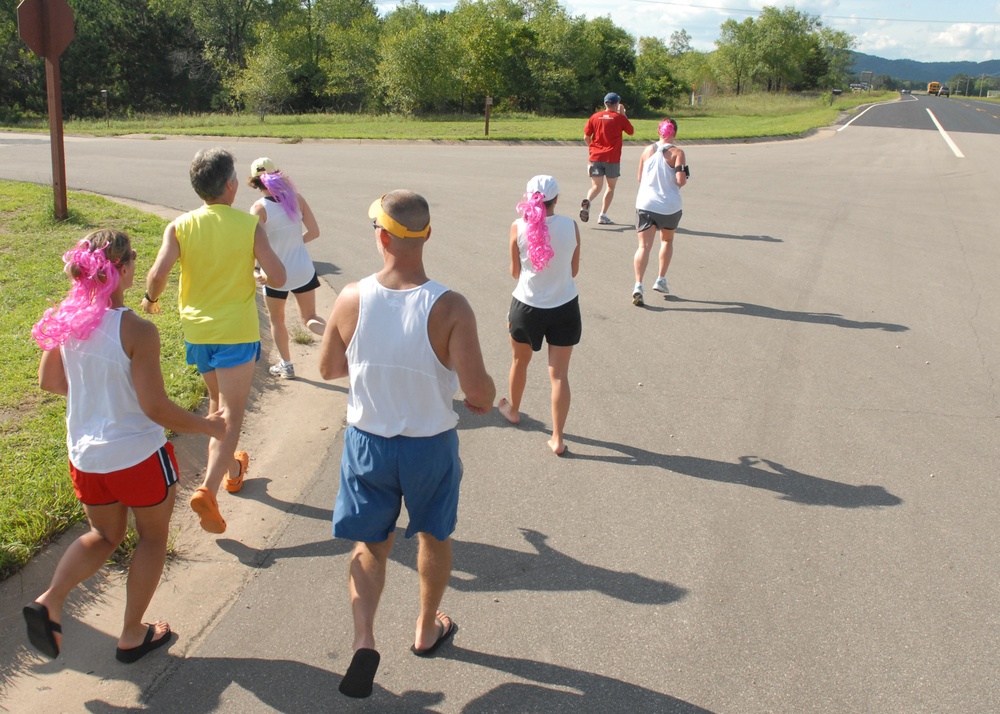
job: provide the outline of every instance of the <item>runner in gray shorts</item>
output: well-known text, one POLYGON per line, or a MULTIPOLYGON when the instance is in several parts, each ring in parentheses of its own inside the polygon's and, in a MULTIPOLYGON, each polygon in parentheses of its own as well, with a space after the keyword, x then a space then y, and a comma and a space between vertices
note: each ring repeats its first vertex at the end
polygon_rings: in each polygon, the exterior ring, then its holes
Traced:
POLYGON ((657 228, 661 230, 676 230, 682 217, 682 211, 678 211, 674 213, 667 215, 649 211, 638 209, 636 211, 636 230, 640 232, 655 226, 657 228))

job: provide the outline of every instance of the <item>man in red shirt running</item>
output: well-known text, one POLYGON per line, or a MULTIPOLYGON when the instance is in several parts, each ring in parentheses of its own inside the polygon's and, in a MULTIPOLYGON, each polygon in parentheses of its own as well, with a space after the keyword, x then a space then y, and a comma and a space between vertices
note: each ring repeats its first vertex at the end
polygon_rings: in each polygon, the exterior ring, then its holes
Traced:
POLYGON ((607 177, 607 188, 602 199, 602 206, 598 224, 613 224, 607 213, 613 198, 616 183, 620 173, 620 161, 622 149, 622 133, 633 135, 634 129, 626 115, 626 110, 618 93, 610 92, 604 98, 605 109, 594 114, 588 120, 585 127, 585 141, 589 148, 589 164, 588 171, 592 184, 587 196, 581 203, 580 219, 584 222, 588 222, 591 201, 599 194, 607 177))

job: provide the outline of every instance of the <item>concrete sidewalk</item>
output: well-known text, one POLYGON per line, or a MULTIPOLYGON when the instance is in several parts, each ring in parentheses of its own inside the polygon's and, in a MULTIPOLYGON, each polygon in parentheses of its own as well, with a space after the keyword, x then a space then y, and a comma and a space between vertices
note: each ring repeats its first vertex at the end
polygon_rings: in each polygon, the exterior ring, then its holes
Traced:
MULTIPOLYGON (((46 589, 61 553, 85 530, 83 525, 76 526, 43 551, 23 571, 0 584, 0 712, 81 712, 95 699, 119 708, 139 707, 142 696, 167 676, 172 665, 195 650, 259 571, 240 561, 245 552, 266 552, 283 533, 300 503, 303 493, 326 463, 328 452, 342 428, 347 394, 346 379, 326 384, 318 374, 319 337, 310 344, 292 344, 297 380, 277 380, 266 371, 276 358, 263 310, 261 328, 264 353, 256 371, 253 391, 240 443, 252 456, 245 487, 237 495, 219 491, 220 508, 229 527, 219 541, 235 546, 227 550, 201 528, 187 501, 204 474, 207 437, 183 435, 173 439, 181 471, 180 489, 172 521, 174 557, 169 558, 162 581, 147 612, 146 620, 165 619, 177 634, 168 649, 128 666, 118 663, 113 656, 125 602, 125 573, 106 567, 71 596, 63 615, 64 638, 60 657, 47 661, 28 646, 21 608, 46 589)), ((325 281, 317 292, 317 311, 325 317, 329 313, 336 295, 325 281)), ((172 219, 176 210, 141 205, 143 209, 172 219)), ((296 309, 288 307, 289 328, 293 335, 299 318, 296 309)))

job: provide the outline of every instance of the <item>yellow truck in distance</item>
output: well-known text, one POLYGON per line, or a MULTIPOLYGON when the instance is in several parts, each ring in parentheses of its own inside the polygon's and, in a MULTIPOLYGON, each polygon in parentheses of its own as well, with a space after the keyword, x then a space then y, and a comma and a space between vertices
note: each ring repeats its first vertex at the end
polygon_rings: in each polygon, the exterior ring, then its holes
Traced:
POLYGON ((940 82, 930 82, 927 87, 927 95, 932 96, 937 95, 940 89, 940 82))

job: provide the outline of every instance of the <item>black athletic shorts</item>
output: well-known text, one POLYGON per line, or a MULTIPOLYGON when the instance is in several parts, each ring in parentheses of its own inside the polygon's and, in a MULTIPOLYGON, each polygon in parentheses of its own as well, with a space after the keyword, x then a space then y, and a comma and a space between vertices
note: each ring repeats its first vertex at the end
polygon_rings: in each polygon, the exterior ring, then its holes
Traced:
MULTIPOLYGON (((300 287, 290 291, 291 293, 296 294, 306 293, 319 288, 320 283, 318 279, 318 274, 314 273, 313 278, 306 284, 300 287)), ((289 291, 277 290, 265 285, 264 290, 265 296, 282 300, 286 300, 288 296, 289 291)))
POLYGON ((531 345, 533 351, 540 351, 544 339, 551 346, 573 346, 579 343, 582 335, 582 323, 578 296, 556 308, 538 308, 527 305, 515 298, 512 299, 508 317, 510 335, 515 342, 531 345))

